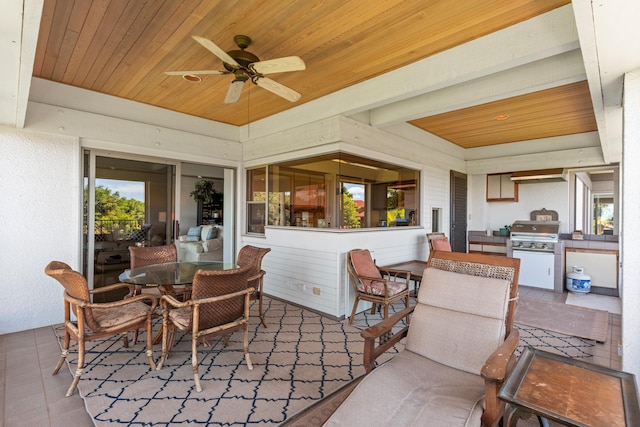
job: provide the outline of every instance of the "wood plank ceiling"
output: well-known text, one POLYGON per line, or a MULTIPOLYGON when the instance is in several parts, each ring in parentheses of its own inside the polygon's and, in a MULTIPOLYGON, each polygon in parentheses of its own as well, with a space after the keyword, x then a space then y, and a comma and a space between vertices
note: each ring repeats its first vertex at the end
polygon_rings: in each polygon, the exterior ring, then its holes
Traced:
MULTIPOLYGON (((309 1, 291 0, 244 0, 240 2, 217 0, 45 0, 33 76, 237 126, 269 116, 401 67, 567 4, 570 0, 462 0, 458 1, 344 0, 309 1), (164 70, 223 70, 222 61, 193 40, 190 35, 198 35, 213 41, 225 51, 236 49, 232 37, 238 34, 248 35, 254 41, 247 49, 263 60, 296 55, 305 61, 307 70, 270 75, 272 79, 302 94, 300 102, 292 103, 254 85, 245 85, 240 101, 231 105, 222 103, 233 76, 205 75, 200 83, 190 83, 178 76, 166 76, 164 70)), ((464 147, 473 147, 543 137, 596 130, 586 81, 413 121, 414 125, 464 147), (492 119, 499 115, 508 115, 509 119, 500 123, 492 119)))

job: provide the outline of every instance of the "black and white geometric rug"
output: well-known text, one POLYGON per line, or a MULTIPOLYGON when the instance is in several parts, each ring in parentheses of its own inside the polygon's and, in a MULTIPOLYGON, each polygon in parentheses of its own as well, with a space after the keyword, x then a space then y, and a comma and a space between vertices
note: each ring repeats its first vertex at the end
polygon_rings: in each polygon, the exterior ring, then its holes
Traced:
MULTIPOLYGON (((224 349, 222 341, 212 343, 212 347, 199 346, 199 368, 203 389, 202 393, 196 393, 191 368, 191 336, 179 334, 171 356, 160 371, 150 371, 144 351, 145 340, 144 332, 136 345, 125 349, 119 337, 87 343, 85 371, 77 387, 96 426, 146 426, 212 425, 237 426, 253 425, 275 426, 364 373, 362 362, 363 343, 359 329, 277 300, 265 298, 265 319, 269 328, 258 327, 258 316, 251 317, 249 347, 254 369, 250 371, 245 364, 242 349, 242 335, 239 331, 232 335, 228 346, 224 349)), ((76 348, 73 342, 68 359, 71 372, 75 372, 76 348)), ((154 359, 160 358, 160 344, 154 347, 154 359)), ((57 336, 63 336, 59 325, 55 328, 57 336)), ((252 314, 257 310, 257 305, 252 305, 252 314)))
MULTIPOLYGON (((244 426, 249 425, 276 426, 364 373, 362 363, 363 341, 360 335, 361 330, 380 321, 383 316, 379 313, 371 314, 369 310, 356 315, 352 327, 347 320, 339 322, 275 299, 265 298, 265 319, 269 328, 259 327, 257 315, 251 318, 249 347, 254 369, 249 371, 244 361, 241 332, 232 335, 228 346, 224 348, 222 341, 213 342, 211 347, 199 346, 199 368, 203 389, 202 393, 196 393, 191 368, 191 336, 179 334, 171 356, 160 371, 150 371, 145 354, 144 332, 136 345, 125 349, 119 336, 87 343, 85 371, 77 387, 96 426, 126 425, 131 426, 176 426, 185 425, 244 426)), ((586 340, 563 336, 539 329, 519 325, 521 336, 520 353, 526 344, 571 357, 588 358, 593 355, 593 344, 586 340)), ((67 361, 71 372, 75 372, 76 348, 74 341, 67 361)), ((381 363, 403 349, 400 343, 379 359, 381 363)), ((399 303, 390 308, 390 313, 401 310, 405 305, 399 303)), ((155 345, 154 359, 160 358, 160 345, 155 345)), ((61 326, 55 326, 56 336, 62 337, 61 326)), ((252 314, 258 308, 254 303, 252 314)))

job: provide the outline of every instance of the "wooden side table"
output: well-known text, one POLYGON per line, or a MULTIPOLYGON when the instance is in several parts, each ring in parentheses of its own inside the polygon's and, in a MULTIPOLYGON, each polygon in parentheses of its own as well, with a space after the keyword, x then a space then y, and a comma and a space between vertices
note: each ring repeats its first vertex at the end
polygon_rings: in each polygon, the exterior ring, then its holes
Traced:
POLYGON ((510 405, 505 415, 505 425, 508 427, 517 424, 517 411, 522 410, 570 426, 591 427, 640 426, 640 412, 634 375, 605 367, 527 347, 519 359, 513 371, 502 386, 498 396, 510 405))

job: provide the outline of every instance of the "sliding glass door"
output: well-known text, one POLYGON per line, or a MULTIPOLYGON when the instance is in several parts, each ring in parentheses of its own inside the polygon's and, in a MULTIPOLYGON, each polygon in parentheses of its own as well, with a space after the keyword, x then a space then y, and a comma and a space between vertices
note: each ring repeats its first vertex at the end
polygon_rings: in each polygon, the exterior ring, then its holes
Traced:
MULTIPOLYGON (((235 170, 209 165, 180 162, 175 160, 155 159, 131 155, 106 153, 86 150, 84 154, 83 196, 83 272, 93 289, 119 282, 118 277, 125 269, 130 268, 129 247, 134 245, 141 246, 155 246, 176 243, 180 261, 185 257, 186 245, 202 260, 217 259, 233 262, 234 256, 234 197, 235 170), (204 225, 214 225, 217 229, 217 244, 202 245, 219 252, 200 255, 194 248, 193 242, 183 242, 190 228, 196 228, 204 225), (202 181, 210 182, 215 191, 212 203, 204 203, 193 196, 194 191, 202 181)), ((95 301, 109 301, 124 297, 124 292, 114 292, 100 297, 95 301)))
MULTIPOLYGON (((133 245, 144 246, 156 246, 173 242, 175 231, 176 169, 175 164, 93 154, 87 151, 85 155, 84 198, 84 262, 85 274, 94 288, 103 287, 118 282, 118 275, 130 267, 129 247, 133 245)), ((124 292, 115 292, 98 299, 109 300, 121 298, 124 292)))

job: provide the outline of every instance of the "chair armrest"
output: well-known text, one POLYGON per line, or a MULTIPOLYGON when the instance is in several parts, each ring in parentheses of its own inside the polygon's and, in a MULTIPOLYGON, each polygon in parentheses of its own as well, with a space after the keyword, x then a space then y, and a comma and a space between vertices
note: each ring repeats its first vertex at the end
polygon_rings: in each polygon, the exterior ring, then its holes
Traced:
POLYGON ((412 313, 415 307, 409 307, 380 322, 373 326, 362 331, 361 335, 365 341, 364 346, 363 362, 366 372, 368 373, 375 368, 375 360, 387 350, 396 344, 408 334, 409 325, 407 325, 399 331, 395 333, 392 332, 393 327, 412 313), (376 338, 379 344, 376 347, 376 338))
MULTIPOLYGON (((158 304, 158 300, 155 295, 146 294, 142 294, 111 302, 97 303, 89 302, 85 300, 81 300, 74 297, 65 292, 64 295, 64 299, 70 303, 81 308, 98 308, 102 309, 123 306, 139 301, 149 300, 151 303, 151 311, 153 311, 158 304)), ((100 289, 106 289, 108 286, 100 289)))
POLYGON ((482 368, 481 375, 486 380, 504 381, 505 377, 508 372, 508 365, 512 356, 519 344, 519 331, 516 329, 512 329, 507 338, 489 357, 482 368))
POLYGON ((490 355, 481 371, 481 375, 485 381, 485 410, 482 416, 482 426, 492 427, 496 426, 502 418, 505 411, 505 403, 498 398, 498 391, 504 382, 507 375, 513 370, 516 360, 514 353, 519 343, 519 331, 512 329, 506 340, 490 355))
POLYGON ((386 274, 390 277, 397 278, 397 277, 401 277, 407 281, 407 283, 410 279, 412 273, 408 270, 404 270, 392 269, 385 268, 383 269, 379 268, 379 270, 382 274, 386 274))
POLYGON ((221 250, 223 247, 222 241, 219 239, 211 239, 202 242, 202 245, 204 252, 212 252, 217 250, 221 250))
POLYGON ((120 282, 118 283, 117 283, 98 288, 88 290, 90 291, 88 292, 92 295, 101 293, 117 289, 124 288, 128 288, 131 295, 133 295, 135 290, 135 285, 120 282))
POLYGON ((249 288, 239 291, 227 294, 195 300, 193 300, 193 304, 203 304, 221 301, 228 299, 234 298, 242 295, 249 294, 253 293, 256 289, 250 286, 249 288))

